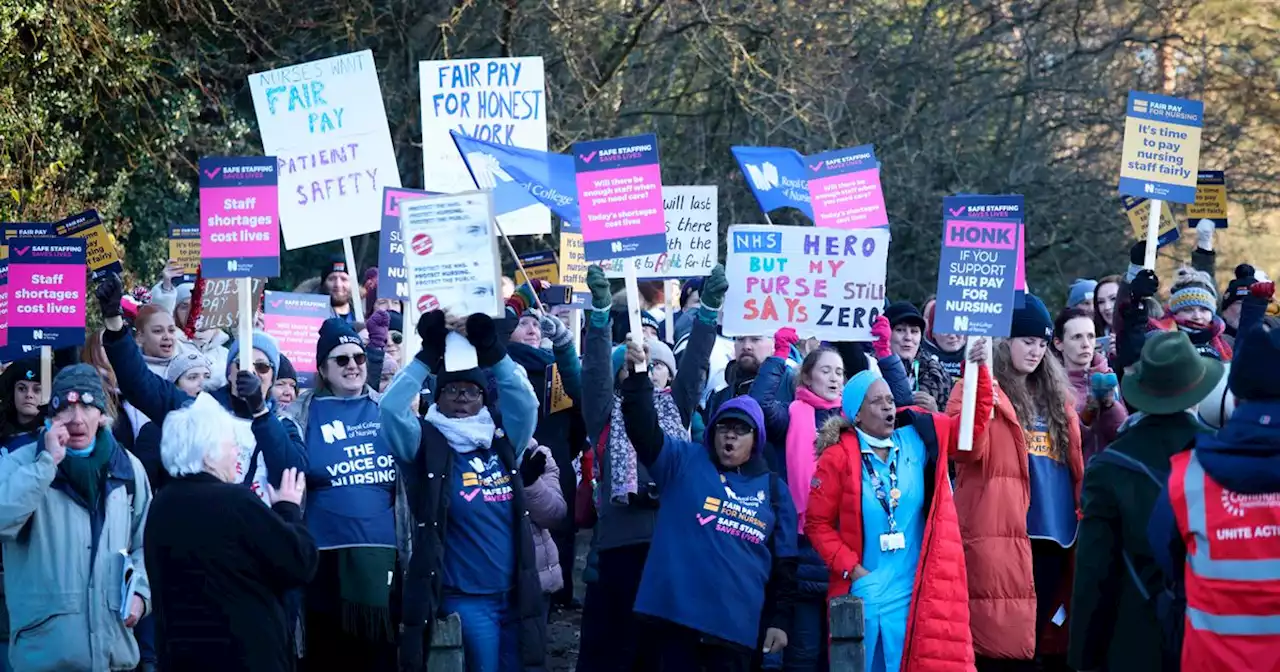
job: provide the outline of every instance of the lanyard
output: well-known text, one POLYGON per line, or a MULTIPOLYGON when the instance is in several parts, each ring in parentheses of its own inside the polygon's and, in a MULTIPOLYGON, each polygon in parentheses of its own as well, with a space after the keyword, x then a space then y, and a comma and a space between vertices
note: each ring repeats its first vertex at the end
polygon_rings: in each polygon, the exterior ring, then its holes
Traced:
POLYGON ((919 390, 919 355, 912 361, 912 392, 918 392, 919 390))
POLYGON ((889 489, 886 491, 884 482, 875 470, 870 455, 866 453, 862 453, 862 462, 870 477, 875 496, 887 515, 890 533, 897 532, 895 512, 902 494, 897 486, 898 480, 896 466, 899 453, 899 448, 896 441, 890 453, 888 466, 889 472, 889 489))

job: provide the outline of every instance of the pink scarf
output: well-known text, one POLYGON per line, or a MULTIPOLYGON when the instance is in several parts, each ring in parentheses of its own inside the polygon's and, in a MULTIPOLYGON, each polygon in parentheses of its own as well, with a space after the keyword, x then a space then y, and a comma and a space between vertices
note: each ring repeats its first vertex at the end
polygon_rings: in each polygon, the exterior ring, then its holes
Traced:
POLYGON ((829 401, 801 386, 797 386, 794 400, 789 407, 789 418, 786 441, 787 484, 793 498, 799 521, 799 529, 802 534, 811 484, 816 464, 816 409, 828 410, 841 407, 841 398, 829 401))

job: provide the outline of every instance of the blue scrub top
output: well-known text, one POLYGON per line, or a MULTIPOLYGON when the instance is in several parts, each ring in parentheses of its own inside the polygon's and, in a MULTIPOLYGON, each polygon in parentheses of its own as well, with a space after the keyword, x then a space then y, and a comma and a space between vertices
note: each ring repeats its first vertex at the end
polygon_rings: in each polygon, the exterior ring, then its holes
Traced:
MULTIPOLYGON (((858 466, 862 479, 862 511, 864 543, 861 565, 871 573, 852 583, 851 593, 870 605, 883 608, 909 605, 922 548, 925 523, 925 468, 927 459, 926 446, 913 426, 896 429, 891 438, 895 447, 890 451, 890 460, 897 453, 897 487, 902 493, 894 513, 897 529, 905 535, 906 549, 884 552, 880 551, 880 535, 889 532, 888 516, 876 496, 870 473, 865 469, 865 460, 859 460, 858 466)), ((862 441, 862 453, 869 456, 871 464, 888 492, 889 486, 889 462, 882 460, 862 441)))

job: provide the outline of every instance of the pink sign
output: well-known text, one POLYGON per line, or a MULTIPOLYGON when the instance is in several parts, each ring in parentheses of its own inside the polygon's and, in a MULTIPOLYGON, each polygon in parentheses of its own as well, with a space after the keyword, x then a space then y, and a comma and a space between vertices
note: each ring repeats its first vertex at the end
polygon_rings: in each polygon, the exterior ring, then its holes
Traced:
POLYGON ((10 239, 8 320, 9 347, 28 346, 33 347, 48 346, 56 348, 83 344, 85 332, 86 260, 86 241, 82 239, 45 238, 41 239, 10 239))
POLYGON ((257 277, 277 277, 280 273, 279 253, 280 235, 276 160, 272 157, 206 157, 199 161, 200 177, 201 246, 202 274, 206 278, 257 277))
POLYGON ((666 224, 657 141, 654 134, 575 143, 573 147, 579 208, 585 257, 588 261, 616 259, 664 253, 666 249, 666 224))
POLYGON ((844 229, 867 228, 887 226, 888 222, 877 162, 871 144, 858 147, 827 152, 806 158, 809 191, 813 212, 815 226, 844 229))
POLYGON ((264 303, 264 330, 277 339, 281 353, 287 357, 297 373, 299 388, 309 388, 317 370, 316 355, 316 343, 320 326, 332 314, 328 297, 323 295, 270 291, 266 291, 264 303))

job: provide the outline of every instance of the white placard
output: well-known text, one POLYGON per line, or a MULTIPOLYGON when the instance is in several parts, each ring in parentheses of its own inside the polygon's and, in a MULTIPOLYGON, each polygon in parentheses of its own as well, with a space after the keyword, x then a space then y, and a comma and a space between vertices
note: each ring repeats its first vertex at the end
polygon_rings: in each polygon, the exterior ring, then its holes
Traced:
MULTIPOLYGON (((546 87, 542 57, 424 61, 419 63, 424 175, 424 190, 452 193, 492 187, 492 179, 510 179, 501 173, 477 175, 478 185, 473 179, 449 134, 449 130, 484 141, 547 152, 546 87)), ((507 235, 528 235, 550 233, 550 211, 543 205, 535 205, 501 215, 499 222, 507 235)))
POLYGON ((844 230, 791 226, 738 225, 729 227, 729 243, 726 255, 726 275, 729 287, 724 300, 723 331, 725 336, 772 335, 781 327, 792 326, 801 337, 815 337, 832 342, 872 340, 869 328, 884 309, 886 268, 890 237, 888 228, 844 230))
POLYGON ((278 158, 280 222, 286 249, 296 249, 380 230, 382 189, 401 185, 372 52, 367 50, 250 75, 249 84, 266 155, 278 158))
POLYGON ((719 255, 718 216, 718 188, 713 186, 663 186, 663 194, 666 223, 667 253, 612 260, 601 264, 609 278, 624 278, 623 263, 634 263, 638 278, 683 278, 709 275, 717 263, 719 255))
POLYGON ((471 191, 457 194, 424 197, 420 199, 401 201, 400 208, 410 295, 416 298, 415 305, 419 314, 440 308, 456 316, 484 313, 496 317, 504 316, 500 286, 501 269, 495 229, 491 216, 492 209, 491 196, 488 192, 471 191))

